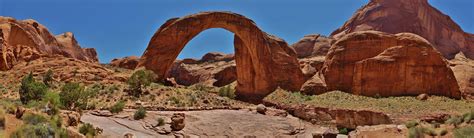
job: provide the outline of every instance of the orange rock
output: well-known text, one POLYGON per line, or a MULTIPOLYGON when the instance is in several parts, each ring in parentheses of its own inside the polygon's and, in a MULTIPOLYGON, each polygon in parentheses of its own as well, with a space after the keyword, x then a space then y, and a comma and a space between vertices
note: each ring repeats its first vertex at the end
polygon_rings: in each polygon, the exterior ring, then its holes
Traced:
POLYGON ((469 59, 465 57, 462 53, 460 53, 452 60, 450 60, 451 69, 452 69, 457 80, 461 91, 467 100, 468 99, 473 99, 474 91, 474 60, 469 59))
POLYGON ((359 31, 372 30, 380 31, 394 34, 398 33, 407 32, 413 33, 421 36, 428 40, 431 44, 447 58, 450 59, 454 58, 455 54, 461 52, 465 54, 469 59, 474 59, 474 35, 464 32, 459 25, 454 22, 451 18, 430 5, 427 0, 371 0, 368 4, 361 8, 341 27, 330 35, 337 39, 340 38, 346 34, 359 31))
POLYGON ((18 21, 9 17, 0 17, 0 37, 1 41, 0 54, 2 56, 0 59, 0 70, 9 70, 15 65, 22 61, 26 61, 26 62, 37 59, 41 57, 59 55, 71 58, 74 58, 89 62, 98 62, 97 55, 94 49, 82 49, 77 42, 71 33, 67 33, 55 37, 48 31, 46 27, 31 19, 22 21, 18 21))
POLYGON ((319 33, 314 35, 307 35, 305 36, 297 42, 291 45, 290 47, 294 49, 297 54, 299 58, 302 58, 314 56, 325 56, 330 47, 330 42, 334 39, 323 36, 322 37, 319 33))
POLYGON ((164 24, 160 28, 155 34, 150 42, 148 47, 141 58, 139 65, 155 72, 162 79, 166 78, 166 75, 174 61, 187 42, 204 30, 212 28, 222 28, 235 33, 234 40, 236 67, 237 65, 237 98, 247 100, 259 100, 273 91, 278 87, 294 91, 299 90, 304 81, 304 77, 299 67, 296 54, 283 40, 268 34, 259 29, 253 21, 241 15, 227 12, 204 12, 179 18, 174 18, 169 20, 164 24))
POLYGON ((407 95, 416 96, 423 93, 430 95, 438 95, 456 98, 461 96, 457 82, 451 69, 447 66, 446 62, 439 52, 432 48, 429 42, 417 35, 409 33, 402 33, 393 35, 374 31, 363 31, 349 34, 344 36, 336 42, 330 49, 323 67, 322 73, 329 90, 340 90, 358 95, 373 96, 402 96, 407 95))
POLYGON ((138 58, 140 57, 132 56, 128 56, 130 57, 126 57, 117 59, 113 59, 110 63, 110 65, 117 67, 129 69, 134 69, 136 68, 138 64, 140 59, 138 58))

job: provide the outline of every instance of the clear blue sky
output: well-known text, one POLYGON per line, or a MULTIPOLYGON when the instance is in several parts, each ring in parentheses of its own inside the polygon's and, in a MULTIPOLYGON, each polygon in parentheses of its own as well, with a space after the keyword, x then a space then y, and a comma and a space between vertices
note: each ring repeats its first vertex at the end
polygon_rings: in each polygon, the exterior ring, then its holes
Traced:
MULTIPOLYGON (((73 32, 82 47, 95 47, 99 55, 100 62, 106 63, 114 58, 134 55, 141 56, 154 32, 169 18, 178 17, 203 11, 230 11, 242 14, 254 20, 260 28, 285 40, 290 44, 294 43, 305 35, 318 33, 327 35, 340 26, 359 8, 368 2, 367 0, 240 0, 0 0, 0 15, 13 17, 19 19, 34 19, 45 25, 52 33, 57 34, 68 31, 73 32)), ((180 54, 178 58, 200 58, 204 53, 215 51, 227 53, 233 53, 233 34, 223 29, 211 29, 203 32, 192 40, 180 54)), ((467 32, 474 33, 474 0, 430 0, 431 4, 452 18, 467 32)))

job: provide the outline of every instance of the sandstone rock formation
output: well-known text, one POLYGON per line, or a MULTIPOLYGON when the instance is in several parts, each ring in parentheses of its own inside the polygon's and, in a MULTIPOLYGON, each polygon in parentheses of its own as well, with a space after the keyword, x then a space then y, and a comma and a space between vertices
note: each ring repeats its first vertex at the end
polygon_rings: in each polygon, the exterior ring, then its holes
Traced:
POLYGON ((234 39, 235 55, 237 75, 237 98, 247 100, 259 100, 273 91, 278 87, 290 90, 297 91, 304 82, 304 78, 298 63, 296 54, 283 40, 268 34, 259 29, 253 21, 241 15, 227 12, 204 12, 179 18, 174 18, 169 20, 164 24, 160 28, 154 35, 142 57, 139 66, 142 66, 157 73, 160 79, 168 78, 165 76, 171 68, 174 61, 187 42, 204 30, 211 28, 222 28, 235 33, 234 39))
POLYGON ((291 45, 290 47, 294 49, 297 54, 299 58, 302 58, 314 56, 325 56, 330 48, 330 44, 333 39, 328 37, 323 36, 319 34, 315 34, 313 35, 307 35, 297 42, 291 45))
POLYGON ((207 62, 224 61, 229 61, 234 60, 234 55, 232 54, 227 54, 216 52, 211 52, 206 54, 201 58, 201 60, 199 61, 203 62, 207 62))
POLYGON ((89 62, 98 62, 96 53, 94 49, 81 49, 71 32, 54 37, 44 26, 33 20, 27 20, 19 21, 12 18, 0 16, 0 51, 2 56, 0 59, 0 70, 7 70, 12 68, 16 64, 23 61, 27 62, 45 56, 60 55, 89 62))
POLYGON ((474 60, 469 59, 465 57, 462 53, 458 53, 460 54, 456 55, 455 59, 449 61, 450 63, 451 69, 452 69, 457 80, 461 91, 465 97, 466 98, 470 99, 474 99, 474 60))
POLYGON ((200 84, 210 86, 215 86, 219 87, 224 86, 233 82, 237 80, 237 74, 236 65, 235 61, 220 61, 214 60, 214 62, 200 62, 196 60, 191 61, 189 60, 178 60, 173 63, 173 65, 167 76, 175 79, 178 84, 187 86, 196 84, 200 84))
POLYGON ((372 30, 380 31, 395 34, 405 32, 409 32, 420 35, 429 41, 439 51, 448 59, 453 59, 456 53, 461 52, 465 54, 469 59, 474 59, 474 35, 465 32, 448 16, 444 14, 430 5, 427 0, 371 0, 368 4, 358 10, 343 26, 336 30, 330 35, 337 39, 340 38, 346 34, 359 31, 372 30))
POLYGON ((409 33, 390 34, 374 31, 363 31, 349 34, 344 36, 333 44, 328 54, 322 70, 322 74, 329 90, 339 90, 359 95, 372 96, 405 96, 409 95, 414 96, 424 93, 431 95, 438 95, 456 98, 460 98, 460 94, 459 87, 452 71, 447 65, 439 52, 434 49, 428 41, 417 35, 409 33))
POLYGON ((119 58, 113 59, 110 63, 110 65, 117 67, 129 69, 135 69, 137 66, 139 62, 140 58, 135 56, 127 56, 129 57, 119 58))

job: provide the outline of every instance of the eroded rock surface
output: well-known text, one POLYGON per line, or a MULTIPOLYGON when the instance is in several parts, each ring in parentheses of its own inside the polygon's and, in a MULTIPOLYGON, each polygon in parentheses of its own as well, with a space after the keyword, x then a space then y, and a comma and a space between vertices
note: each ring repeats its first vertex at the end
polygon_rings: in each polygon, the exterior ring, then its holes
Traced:
POLYGON ((215 86, 219 87, 227 85, 237 80, 237 74, 236 65, 235 61, 221 61, 207 62, 191 63, 188 61, 183 60, 175 61, 170 71, 168 76, 175 79, 178 84, 188 86, 196 84, 200 84, 208 86, 215 86))
POLYGON ((407 32, 417 34, 428 40, 439 51, 447 58, 450 59, 454 58, 456 53, 461 52, 465 54, 469 59, 474 59, 474 35, 464 32, 459 25, 454 22, 451 18, 430 5, 427 0, 371 0, 368 4, 358 10, 343 26, 336 30, 330 35, 337 39, 338 39, 349 33, 360 31, 373 30, 385 32, 394 34, 398 33, 407 32))
POLYGON ((237 98, 245 100, 259 100, 273 91, 278 87, 295 91, 299 90, 304 81, 304 77, 299 67, 296 53, 288 45, 284 40, 268 34, 259 29, 253 21, 241 15, 227 12, 203 12, 179 18, 173 18, 164 23, 154 35, 142 57, 139 66, 142 66, 157 73, 160 79, 167 78, 167 73, 171 68, 174 61, 187 42, 204 30, 212 28, 222 28, 235 33, 234 40, 236 68, 237 72, 237 98))
POLYGON ((297 54, 299 58, 302 58, 314 56, 325 56, 327 53, 329 49, 331 44, 330 44, 333 39, 319 34, 315 34, 311 35, 307 35, 305 36, 297 42, 291 45, 290 47, 294 49, 297 54))
POLYGON ((456 55, 455 59, 449 61, 451 69, 452 69, 457 80, 461 91, 465 97, 466 98, 470 99, 474 99, 474 60, 469 59, 465 57, 461 52, 460 54, 456 55))
POLYGON ((113 59, 110 63, 110 65, 117 67, 129 69, 135 69, 137 66, 139 62, 140 58, 135 56, 127 56, 129 57, 119 58, 113 59))
POLYGON ((461 94, 457 83, 453 73, 440 53, 434 49, 428 41, 417 35, 409 33, 390 34, 374 31, 362 31, 345 35, 334 44, 329 51, 324 65, 322 71, 324 78, 329 90, 339 90, 359 95, 372 96, 405 96, 407 95, 416 96, 423 93, 430 95, 437 95, 455 98, 460 98, 461 94))
POLYGON ((0 70, 9 70, 15 65, 21 62, 26 62, 37 59, 41 57, 60 55, 66 57, 73 58, 88 62, 98 62, 97 55, 94 49, 90 48, 81 48, 75 39, 73 34, 69 32, 57 36, 53 36, 46 27, 31 19, 22 21, 7 17, 0 17, 0 55, 2 56, 0 59, 0 70))

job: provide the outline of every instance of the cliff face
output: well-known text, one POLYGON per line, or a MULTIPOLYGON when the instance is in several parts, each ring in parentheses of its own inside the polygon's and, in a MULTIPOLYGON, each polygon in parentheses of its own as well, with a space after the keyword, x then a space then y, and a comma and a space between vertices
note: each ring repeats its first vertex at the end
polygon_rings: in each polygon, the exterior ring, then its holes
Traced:
POLYGON ((8 17, 0 17, 0 70, 9 70, 16 64, 23 61, 30 61, 41 57, 59 55, 66 57, 73 58, 93 63, 98 62, 97 55, 95 49, 88 48, 84 49, 79 46, 72 33, 66 33, 55 37, 50 33, 46 27, 31 19, 21 21, 8 17))
POLYGON ((427 0, 371 0, 369 3, 360 9, 341 27, 333 32, 331 36, 337 39, 344 35, 352 32, 370 30, 375 30, 395 34, 397 33, 408 32, 420 35, 429 41, 437 50, 441 52, 444 57, 451 59, 458 53, 461 52, 469 58, 474 60, 474 35, 465 32, 449 17, 430 5, 427 0))

